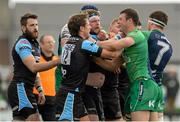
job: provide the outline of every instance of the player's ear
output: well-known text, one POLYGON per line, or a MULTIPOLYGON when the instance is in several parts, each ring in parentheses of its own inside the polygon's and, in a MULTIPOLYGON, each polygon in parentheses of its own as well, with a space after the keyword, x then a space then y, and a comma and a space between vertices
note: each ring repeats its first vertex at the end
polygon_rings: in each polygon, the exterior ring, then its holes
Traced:
POLYGON ((132 23, 132 21, 133 23, 132 18, 131 18, 127 20, 127 23, 132 23))
POLYGON ((80 26, 80 31, 84 31, 84 26, 80 26))
POLYGON ((23 24, 21 27, 22 32, 25 33, 26 29, 26 28, 23 24))

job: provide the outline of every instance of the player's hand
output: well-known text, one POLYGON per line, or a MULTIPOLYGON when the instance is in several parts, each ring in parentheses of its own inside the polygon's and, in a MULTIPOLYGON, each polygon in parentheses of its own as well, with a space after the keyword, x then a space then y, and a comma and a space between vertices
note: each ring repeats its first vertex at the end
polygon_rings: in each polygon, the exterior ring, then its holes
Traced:
POLYGON ((45 99, 46 100, 43 92, 40 92, 38 95, 38 103, 39 105, 43 105, 45 103, 45 99))
POLYGON ((116 34, 113 32, 109 32, 109 39, 114 38, 116 34))
POLYGON ((100 31, 97 36, 97 38, 101 41, 107 40, 108 39, 108 35, 106 31, 104 30, 100 30, 100 31))
POLYGON ((54 60, 55 64, 57 65, 61 64, 61 61, 60 56, 58 59, 54 60))

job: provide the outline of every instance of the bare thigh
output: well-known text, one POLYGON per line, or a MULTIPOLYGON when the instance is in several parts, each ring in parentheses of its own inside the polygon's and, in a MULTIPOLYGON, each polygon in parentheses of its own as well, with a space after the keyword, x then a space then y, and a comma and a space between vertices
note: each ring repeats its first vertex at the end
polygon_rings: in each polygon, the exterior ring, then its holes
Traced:
POLYGON ((89 117, 88 116, 88 115, 85 116, 80 118, 80 121, 90 121, 89 117))
POLYGON ((150 120, 150 111, 137 111, 135 112, 131 112, 131 120, 134 121, 146 121, 150 120))
POLYGON ((34 113, 36 114, 32 114, 25 120, 28 121, 42 121, 42 119, 39 113, 34 113))

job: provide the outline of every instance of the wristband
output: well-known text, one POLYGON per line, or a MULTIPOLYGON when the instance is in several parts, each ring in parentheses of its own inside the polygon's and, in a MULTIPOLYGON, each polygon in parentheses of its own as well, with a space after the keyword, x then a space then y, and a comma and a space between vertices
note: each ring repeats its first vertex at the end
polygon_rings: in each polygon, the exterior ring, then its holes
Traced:
POLYGON ((42 86, 37 86, 36 88, 39 93, 43 92, 43 90, 42 86))

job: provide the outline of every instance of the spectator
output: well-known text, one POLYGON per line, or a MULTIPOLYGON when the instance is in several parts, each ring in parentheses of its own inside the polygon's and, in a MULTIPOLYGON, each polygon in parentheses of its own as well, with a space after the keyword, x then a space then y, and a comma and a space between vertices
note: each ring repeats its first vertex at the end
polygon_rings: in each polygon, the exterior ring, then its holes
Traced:
POLYGON ((167 100, 166 107, 167 111, 171 112, 174 111, 175 107, 175 102, 179 88, 179 82, 177 76, 177 71, 175 67, 168 67, 167 71, 168 72, 164 73, 164 77, 162 83, 163 81, 163 85, 166 87, 167 91, 167 95, 166 96, 167 100))

